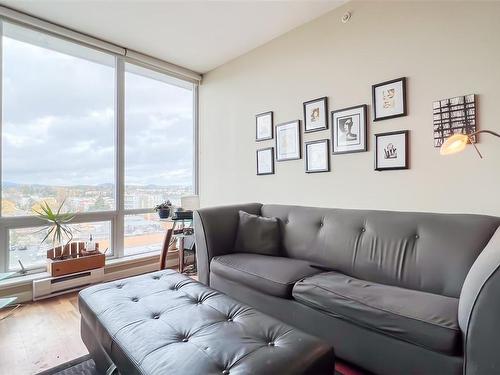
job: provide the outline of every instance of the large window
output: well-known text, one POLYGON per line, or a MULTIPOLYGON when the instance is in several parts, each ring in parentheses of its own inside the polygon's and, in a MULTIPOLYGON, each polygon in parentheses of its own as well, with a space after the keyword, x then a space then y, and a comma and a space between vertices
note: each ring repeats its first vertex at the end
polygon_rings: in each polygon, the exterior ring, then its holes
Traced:
POLYGON ((125 67, 125 128, 124 199, 125 219, 124 255, 132 255, 144 252, 158 251, 166 229, 166 223, 158 220, 158 216, 147 213, 159 202, 170 200, 175 205, 180 205, 181 196, 193 194, 193 103, 192 86, 160 73, 127 63, 125 67), (136 213, 128 216, 127 213, 136 213))
POLYGON ((39 243, 44 234, 37 231, 42 223, 32 213, 44 201, 56 209, 63 201, 65 210, 76 214, 73 225, 76 239, 85 240, 91 233, 100 243, 101 249, 108 248, 107 256, 118 257, 160 250, 167 223, 158 220, 151 210, 157 204, 168 199, 179 205, 181 196, 195 194, 194 157, 194 84, 144 66, 135 65, 125 59, 27 28, 2 22, 2 99, 0 191, 0 272, 19 269, 19 259, 26 268, 37 269, 43 267, 47 245, 39 243))
POLYGON ((114 105, 115 57, 32 31, 4 23, 3 51, 2 160, 2 216, 17 216, 32 215, 32 209, 43 200, 55 205, 62 203, 62 199, 66 199, 66 209, 76 212, 111 210, 115 209, 114 184, 114 122, 115 116, 114 105))
POLYGON ((156 202, 169 199, 175 204, 180 204, 180 196, 193 194, 193 95, 190 87, 168 76, 130 64, 125 64, 125 209, 149 208, 156 202))

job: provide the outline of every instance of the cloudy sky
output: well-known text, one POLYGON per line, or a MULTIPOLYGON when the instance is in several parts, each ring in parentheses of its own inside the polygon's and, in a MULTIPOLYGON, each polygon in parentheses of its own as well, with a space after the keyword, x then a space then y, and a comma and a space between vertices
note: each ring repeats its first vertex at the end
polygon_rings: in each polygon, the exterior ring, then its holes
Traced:
MULTIPOLYGON (((26 184, 65 185, 113 183, 114 177, 114 80, 113 58, 101 53, 92 52, 92 62, 8 38, 4 38, 3 113, 3 181, 26 184)), ((131 72, 126 74, 125 120, 126 152, 126 183, 142 185, 152 184, 161 185, 190 184, 192 179, 193 130, 192 125, 192 91, 131 72)))

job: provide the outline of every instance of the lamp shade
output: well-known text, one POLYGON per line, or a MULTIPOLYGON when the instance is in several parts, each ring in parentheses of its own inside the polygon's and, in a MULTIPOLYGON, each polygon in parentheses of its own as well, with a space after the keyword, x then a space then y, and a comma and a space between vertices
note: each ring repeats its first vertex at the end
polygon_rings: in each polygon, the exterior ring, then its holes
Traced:
POLYGON ((440 149, 440 155, 448 155, 460 152, 464 150, 469 140, 468 135, 463 134, 455 134, 446 139, 446 140, 442 145, 440 149))
POLYGON ((199 196, 197 195, 192 195, 190 196, 185 196, 181 197, 181 207, 185 210, 195 210, 199 208, 199 196))

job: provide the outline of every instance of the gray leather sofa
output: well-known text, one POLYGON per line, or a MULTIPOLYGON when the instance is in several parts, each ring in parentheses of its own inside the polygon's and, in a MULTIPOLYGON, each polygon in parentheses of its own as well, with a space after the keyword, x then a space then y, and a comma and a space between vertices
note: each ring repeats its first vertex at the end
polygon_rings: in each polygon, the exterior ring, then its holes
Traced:
POLYGON ((283 321, 324 339, 334 345, 336 356, 378 374, 500 374, 500 281, 500 218, 480 215, 420 213, 334 209, 260 204, 249 204, 199 209, 195 214, 195 228, 199 277, 202 282, 283 321), (238 227, 239 210, 252 214, 279 218, 281 237, 281 254, 277 256, 239 253, 233 248, 238 227))

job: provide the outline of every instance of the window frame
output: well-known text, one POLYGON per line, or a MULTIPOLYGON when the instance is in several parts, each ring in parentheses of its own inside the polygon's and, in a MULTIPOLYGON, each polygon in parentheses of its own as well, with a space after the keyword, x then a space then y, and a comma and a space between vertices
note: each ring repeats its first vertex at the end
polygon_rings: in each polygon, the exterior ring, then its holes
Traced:
MULTIPOLYGON (((111 235, 110 242, 113 253, 108 259, 124 258, 124 226, 125 216, 130 215, 152 213, 152 208, 134 209, 125 209, 125 122, 125 63, 130 64, 154 71, 185 82, 191 85, 193 109, 192 115, 193 119, 193 174, 192 179, 193 193, 198 195, 199 189, 199 114, 199 83, 185 79, 160 68, 118 54, 114 54, 84 43, 45 31, 29 25, 22 24, 0 17, 0 272, 8 272, 10 259, 9 242, 9 231, 12 229, 34 227, 40 226, 40 220, 33 216, 19 216, 7 217, 1 216, 2 188, 2 171, 3 161, 2 157, 3 117, 3 51, 4 21, 18 26, 57 38, 113 56, 115 77, 114 90, 114 107, 115 111, 114 122, 115 137, 114 142, 115 151, 114 160, 115 174, 114 179, 115 209, 106 211, 84 212, 76 213, 72 223, 80 223, 106 221, 111 224, 111 235)), ((26 268, 29 274, 43 272, 47 269, 44 267, 26 268)), ((146 252, 139 255, 147 257, 156 252, 146 252)))

